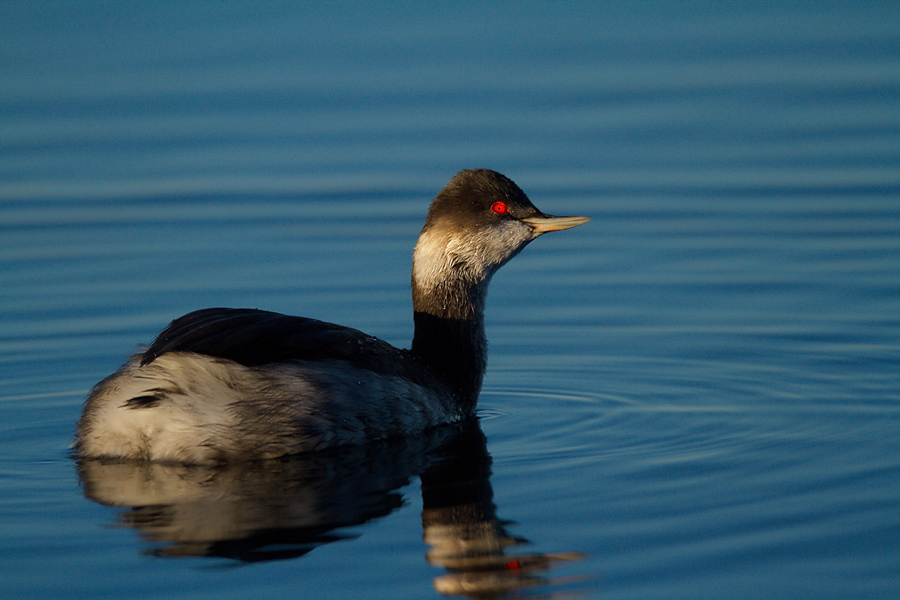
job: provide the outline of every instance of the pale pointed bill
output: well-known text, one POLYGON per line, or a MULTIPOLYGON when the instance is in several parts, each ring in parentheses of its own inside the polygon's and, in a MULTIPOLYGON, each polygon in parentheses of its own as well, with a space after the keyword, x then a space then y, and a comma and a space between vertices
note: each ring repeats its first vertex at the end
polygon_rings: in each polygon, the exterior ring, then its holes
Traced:
POLYGON ((579 216, 554 216, 544 215, 540 216, 529 217, 521 219, 522 222, 528 225, 538 234, 569 229, 590 221, 590 218, 579 216))

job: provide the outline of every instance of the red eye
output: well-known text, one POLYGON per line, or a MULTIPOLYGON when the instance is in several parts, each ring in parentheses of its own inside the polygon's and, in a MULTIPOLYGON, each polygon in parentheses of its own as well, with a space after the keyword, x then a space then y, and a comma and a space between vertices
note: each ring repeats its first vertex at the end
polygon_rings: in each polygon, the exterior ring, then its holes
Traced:
POLYGON ((490 208, 494 213, 501 214, 506 214, 508 211, 507 205, 504 203, 499 201, 492 204, 490 208))

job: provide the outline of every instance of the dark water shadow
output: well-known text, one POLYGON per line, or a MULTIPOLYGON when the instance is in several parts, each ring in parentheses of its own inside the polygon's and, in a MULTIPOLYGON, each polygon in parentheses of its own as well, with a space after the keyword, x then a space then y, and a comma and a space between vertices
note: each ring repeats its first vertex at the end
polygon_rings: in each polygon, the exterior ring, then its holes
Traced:
POLYGON ((474 421, 461 426, 440 428, 418 439, 340 449, 336 451, 288 458, 208 467, 94 460, 75 461, 85 497, 103 505, 125 508, 119 515, 119 524, 136 529, 149 544, 148 552, 163 557, 224 557, 246 563, 297 558, 325 544, 362 535, 356 527, 393 512, 404 504, 400 490, 419 475, 423 498, 423 536, 429 547, 425 555, 430 564, 446 569, 433 583, 439 593, 491 599, 527 587, 545 587, 565 582, 551 579, 547 573, 555 562, 581 559, 581 555, 573 552, 550 554, 520 552, 518 548, 528 540, 511 535, 497 516, 490 482, 491 460, 480 425, 474 421))

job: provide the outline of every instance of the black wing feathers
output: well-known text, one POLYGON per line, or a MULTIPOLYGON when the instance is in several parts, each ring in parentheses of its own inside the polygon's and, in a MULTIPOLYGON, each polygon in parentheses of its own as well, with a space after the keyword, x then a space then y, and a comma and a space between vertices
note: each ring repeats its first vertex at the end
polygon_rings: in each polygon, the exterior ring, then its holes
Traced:
POLYGON ((293 360, 344 360, 363 368, 386 373, 397 371, 405 353, 382 341, 350 328, 317 320, 252 309, 209 308, 193 312, 173 321, 156 339, 142 356, 142 365, 148 364, 164 353, 178 351, 195 353, 232 360, 246 366, 255 366, 293 360))

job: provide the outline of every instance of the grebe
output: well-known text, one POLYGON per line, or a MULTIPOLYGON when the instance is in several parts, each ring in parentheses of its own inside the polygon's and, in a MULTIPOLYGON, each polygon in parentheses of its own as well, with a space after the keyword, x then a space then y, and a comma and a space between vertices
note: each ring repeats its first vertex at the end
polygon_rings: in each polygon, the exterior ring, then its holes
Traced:
POLYGON ((495 272, 540 234, 574 227, 590 220, 585 217, 555 217, 542 214, 513 181, 494 171, 481 169, 460 171, 433 200, 413 254, 412 287, 415 332, 410 350, 402 350, 357 330, 312 319, 250 309, 209 308, 175 319, 144 352, 131 358, 116 372, 97 384, 88 395, 77 429, 75 449, 78 456, 203 464, 268 458, 413 433, 472 416, 485 372, 487 348, 483 314, 488 283, 495 272))

